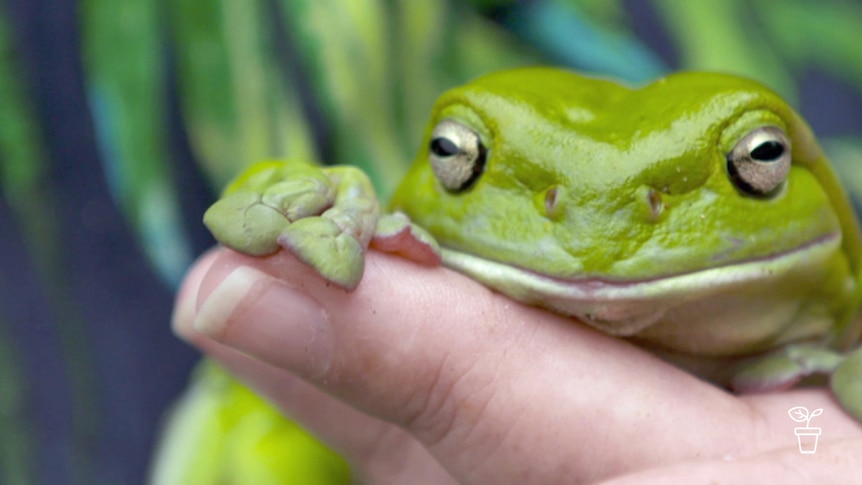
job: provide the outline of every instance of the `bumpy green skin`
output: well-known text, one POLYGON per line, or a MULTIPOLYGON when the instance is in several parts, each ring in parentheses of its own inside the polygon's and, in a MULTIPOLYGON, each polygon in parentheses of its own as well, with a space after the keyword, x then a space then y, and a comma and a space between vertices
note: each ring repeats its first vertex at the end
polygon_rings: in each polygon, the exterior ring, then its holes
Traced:
MULTIPOLYGON (((393 238, 391 229, 374 237, 386 251, 429 246, 429 251, 404 250, 406 256, 434 265, 436 253, 422 227, 441 245, 444 263, 512 297, 573 316, 607 332, 630 339, 719 382, 728 376, 712 375, 704 368, 733 361, 747 364, 734 383, 743 391, 789 386, 811 372, 835 373, 834 390, 847 409, 862 419, 862 357, 843 358, 837 351, 849 349, 858 342, 862 244, 851 206, 806 123, 778 96, 755 82, 722 74, 676 73, 637 90, 552 68, 531 68, 491 74, 442 95, 433 109, 423 148, 391 202, 390 210, 406 213, 414 224, 402 223, 414 237, 393 238), (726 156, 749 131, 766 125, 781 128, 792 141, 792 166, 784 186, 772 197, 754 197, 737 188, 728 175, 726 156), (430 167, 427 150, 433 128, 443 119, 456 120, 478 134, 488 152, 483 172, 468 190, 453 193, 443 188, 430 167)), ((366 235, 376 226, 367 209, 368 190, 354 190, 340 199, 345 207, 361 206, 332 234, 347 235, 358 242, 336 260, 354 268, 342 275, 320 263, 337 252, 317 244, 319 254, 303 257, 303 239, 285 245, 283 236, 275 238, 326 276, 350 290, 361 278, 361 254, 370 242, 354 234, 366 235)), ((243 252, 262 246, 275 251, 272 235, 298 222, 263 230, 239 207, 256 197, 236 183, 225 200, 234 199, 233 209, 210 218, 208 224, 220 241, 243 252), (222 236, 232 227, 241 227, 243 236, 260 236, 253 245, 222 236)), ((250 189, 255 194, 274 186, 274 180, 250 189)), ((332 185, 339 192, 345 189, 337 175, 332 185)), ((334 167, 315 174, 332 178, 334 167)), ((326 220, 329 205, 318 207, 326 220)))
POLYGON ((590 79, 550 68, 500 72, 444 94, 435 105, 428 131, 444 118, 460 120, 480 133, 490 153, 486 168, 473 190, 453 195, 441 190, 427 162, 427 153, 420 153, 391 204, 431 231, 442 245, 562 278, 598 277, 615 280, 646 279, 692 271, 794 249, 801 244, 841 230, 840 212, 846 212, 844 224, 855 231, 846 203, 834 204, 844 196, 833 179, 822 181, 810 167, 826 163, 807 127, 779 97, 752 81, 718 74, 686 73, 673 75, 640 89, 631 90, 606 80, 590 79), (739 138, 754 127, 774 124, 793 134, 795 169, 786 194, 768 201, 740 194, 727 177, 725 157, 739 138), (648 188, 657 191, 666 209, 654 220, 646 196, 648 188), (551 215, 544 208, 544 194, 552 188, 559 188, 557 210, 551 215))

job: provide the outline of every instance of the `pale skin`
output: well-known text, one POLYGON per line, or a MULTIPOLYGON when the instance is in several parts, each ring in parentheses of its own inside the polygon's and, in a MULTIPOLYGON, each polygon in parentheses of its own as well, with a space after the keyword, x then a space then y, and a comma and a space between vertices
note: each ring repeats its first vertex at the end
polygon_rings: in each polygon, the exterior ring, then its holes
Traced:
POLYGON ((314 271, 283 251, 266 258, 251 258, 222 248, 205 254, 190 271, 178 295, 173 324, 178 334, 227 368, 348 459, 364 483, 657 483, 819 483, 849 483, 857 479, 862 458, 862 425, 848 416, 825 389, 800 389, 770 394, 735 396, 656 359, 643 350, 590 329, 570 319, 512 301, 449 269, 421 267, 394 256, 369 252, 363 281, 352 294, 325 282, 314 271), (823 429, 816 455, 800 455, 787 410, 795 406, 825 409, 811 424, 823 429))

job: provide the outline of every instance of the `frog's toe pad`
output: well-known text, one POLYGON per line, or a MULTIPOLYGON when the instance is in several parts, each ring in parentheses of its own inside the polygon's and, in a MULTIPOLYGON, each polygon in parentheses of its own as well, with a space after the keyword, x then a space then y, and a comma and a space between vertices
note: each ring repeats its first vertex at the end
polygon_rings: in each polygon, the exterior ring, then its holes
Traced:
POLYGON ((356 238, 344 232, 330 219, 319 217, 312 217, 298 220, 282 231, 277 240, 280 245, 294 254, 302 261, 312 267, 325 279, 349 291, 355 289, 362 277, 364 269, 364 249, 356 238))
POLYGON ((408 217, 400 212, 381 216, 371 242, 372 247, 383 252, 394 253, 421 264, 429 266, 437 266, 441 264, 440 249, 435 239, 424 229, 412 223, 408 217))
POLYGON ((289 223, 283 215, 273 208, 261 203, 260 195, 252 192, 236 192, 217 201, 207 210, 204 216, 204 223, 218 241, 225 246, 246 254, 254 256, 262 256, 274 253, 279 248, 277 237, 289 223))
POLYGON ((831 385, 834 394, 843 407, 853 416, 862 421, 862 347, 849 354, 841 364, 836 369, 832 376, 831 385))

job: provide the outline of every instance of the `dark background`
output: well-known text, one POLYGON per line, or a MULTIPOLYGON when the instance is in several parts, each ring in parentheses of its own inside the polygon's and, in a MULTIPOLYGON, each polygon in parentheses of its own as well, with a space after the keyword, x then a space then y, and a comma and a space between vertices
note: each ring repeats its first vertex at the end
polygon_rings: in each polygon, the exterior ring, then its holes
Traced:
MULTIPOLYGON (((58 258, 60 267, 51 281, 40 281, 20 232, 13 222, 7 201, 0 193, 0 306, 9 323, 27 385, 27 411, 29 415, 41 483, 142 483, 160 422, 168 406, 182 391, 198 354, 173 336, 169 328, 173 293, 150 266, 134 240, 130 227, 115 205, 105 183, 87 102, 79 46, 77 2, 73 0, 6 0, 6 6, 24 63, 51 164, 47 181, 62 251, 58 258), (80 355, 66 356, 69 347, 77 348, 80 355), (78 369, 68 369, 68 361, 78 362, 78 369), (73 393, 73 382, 86 391, 73 393), (71 339, 79 339, 76 345, 62 345, 71 339)), ((197 253, 213 243, 198 221, 211 198, 188 155, 174 96, 170 123, 175 127, 174 170, 182 188, 189 228, 197 253)))

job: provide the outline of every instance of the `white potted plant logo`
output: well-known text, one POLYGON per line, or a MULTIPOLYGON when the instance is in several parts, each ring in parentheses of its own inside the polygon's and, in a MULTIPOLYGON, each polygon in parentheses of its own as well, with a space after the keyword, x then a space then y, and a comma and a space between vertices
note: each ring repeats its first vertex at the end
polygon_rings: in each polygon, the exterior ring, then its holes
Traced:
POLYGON ((818 440, 821 433, 821 427, 811 427, 810 424, 811 419, 822 414, 823 408, 818 408, 809 413, 808 409, 802 406, 798 406, 788 410, 789 417, 798 423, 805 422, 806 426, 794 428, 794 432, 798 440, 799 451, 803 454, 813 454, 816 452, 818 440))

